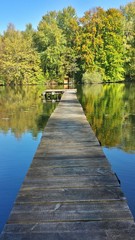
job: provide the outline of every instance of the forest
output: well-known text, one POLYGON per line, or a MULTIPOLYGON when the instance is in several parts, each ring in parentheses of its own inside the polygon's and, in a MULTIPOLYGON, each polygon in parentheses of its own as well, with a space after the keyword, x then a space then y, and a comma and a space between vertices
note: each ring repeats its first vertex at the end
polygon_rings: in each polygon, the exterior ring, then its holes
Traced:
POLYGON ((11 22, 7 27, 6 31, 0 35, 0 85, 11 85, 40 84, 62 83, 65 75, 79 83, 108 82, 131 81, 135 80, 135 1, 132 1, 125 6, 121 6, 120 9, 110 8, 112 9, 105 10, 99 7, 86 11, 82 17, 78 17, 74 8, 70 6, 60 11, 51 11, 44 15, 38 25, 37 30, 33 29, 32 23, 27 24, 24 31, 17 30, 11 22))

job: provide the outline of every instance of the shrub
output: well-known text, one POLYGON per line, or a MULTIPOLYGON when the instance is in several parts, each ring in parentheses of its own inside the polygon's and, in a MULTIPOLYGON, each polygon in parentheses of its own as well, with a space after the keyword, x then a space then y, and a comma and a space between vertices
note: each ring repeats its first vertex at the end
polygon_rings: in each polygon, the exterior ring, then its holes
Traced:
POLYGON ((93 71, 95 72, 90 72, 86 71, 83 75, 82 80, 83 83, 88 83, 92 84, 93 83, 100 83, 104 80, 102 80, 102 76, 99 72, 93 71))

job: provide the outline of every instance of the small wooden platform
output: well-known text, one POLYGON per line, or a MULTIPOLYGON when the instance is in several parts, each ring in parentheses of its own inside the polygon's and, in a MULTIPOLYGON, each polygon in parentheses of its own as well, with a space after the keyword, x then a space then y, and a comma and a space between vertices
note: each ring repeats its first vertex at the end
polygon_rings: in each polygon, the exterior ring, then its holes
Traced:
POLYGON ((63 94, 65 90, 61 89, 52 89, 44 91, 42 95, 46 101, 55 101, 59 102, 61 100, 62 94, 63 94))
POLYGON ((114 173, 112 172, 111 167, 102 151, 101 147, 92 130, 88 123, 74 91, 66 91, 63 96, 61 101, 49 120, 45 129, 40 143, 35 155, 32 163, 21 188, 8 221, 0 238, 0 240, 79 240, 135 240, 135 224, 125 198, 121 190, 117 179, 114 173))

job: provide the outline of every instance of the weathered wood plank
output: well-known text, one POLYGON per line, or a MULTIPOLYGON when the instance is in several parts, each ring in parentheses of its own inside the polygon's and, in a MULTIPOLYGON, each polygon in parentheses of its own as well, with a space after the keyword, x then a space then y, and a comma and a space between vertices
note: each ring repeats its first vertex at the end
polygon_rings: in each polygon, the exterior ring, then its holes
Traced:
MULTIPOLYGON (((83 240, 81 239, 90 240, 126 240, 134 240, 135 232, 134 226, 133 226, 132 222, 129 226, 128 222, 126 226, 126 223, 123 228, 119 228, 120 224, 116 225, 116 229, 109 226, 107 229, 99 224, 95 223, 96 229, 93 229, 95 225, 83 223, 82 226, 79 221, 78 226, 79 230, 73 230, 63 231, 55 230, 54 232, 48 231, 44 231, 44 233, 41 229, 43 228, 38 223, 33 225, 27 225, 27 230, 29 226, 29 231, 20 232, 18 231, 19 227, 17 227, 15 232, 3 233, 0 239, 1 240, 28 240, 26 239, 33 240, 38 240, 36 239, 45 240, 57 240, 55 239, 62 240, 83 240), (84 225, 86 225, 85 229, 84 225)), ((60 225, 60 223, 56 223, 58 224, 54 225, 55 229, 59 229, 56 226, 60 225)), ((51 225, 50 222, 48 228, 52 229, 51 228, 51 225)), ((65 223, 66 227, 69 224, 65 223)))
POLYGON ((95 166, 97 166, 97 168, 102 166, 106 167, 109 166, 110 168, 110 165, 106 158, 105 157, 95 158, 94 157, 92 158, 74 158, 75 159, 68 158, 56 159, 55 157, 53 158, 48 158, 44 156, 42 157, 35 157, 34 160, 31 165, 32 168, 41 167, 48 167, 46 168, 53 167, 66 167, 79 166, 83 167, 84 166, 90 167, 95 166))
POLYGON ((45 175, 46 177, 53 176, 76 176, 82 175, 84 176, 89 175, 93 176, 92 175, 96 176, 97 175, 106 175, 106 177, 110 174, 111 170, 111 168, 104 167, 100 167, 94 166, 91 168, 92 167, 88 167, 80 166, 81 167, 75 166, 76 167, 72 166, 74 167, 54 167, 50 168, 42 167, 33 168, 30 169, 27 175, 27 177, 36 177, 40 176, 40 178, 44 177, 45 175))
POLYGON ((126 202, 125 201, 119 202, 121 201, 113 201, 111 202, 93 202, 90 204, 89 202, 81 203, 70 203, 44 204, 39 203, 31 204, 16 204, 12 212, 10 219, 8 223, 16 223, 21 224, 27 222, 39 222, 50 222, 55 221, 59 222, 74 221, 108 221, 112 219, 113 217, 113 220, 126 220, 126 219, 130 220, 131 218, 131 214, 128 207, 126 202))
POLYGON ((130 232, 135 234, 135 230, 133 221, 131 220, 126 220, 126 222, 124 221, 119 220, 117 221, 85 221, 59 222, 47 222, 41 223, 37 222, 36 224, 34 223, 16 224, 17 223, 7 224, 5 227, 6 232, 9 233, 29 233, 27 232, 38 233, 36 232, 47 233, 64 232, 71 232, 80 233, 82 230, 83 228, 84 232, 88 232, 95 231, 99 230, 107 232, 119 231, 120 232, 125 230, 125 232, 130 233, 130 232))
POLYGON ((53 151, 52 153, 50 152, 46 152, 46 150, 42 147, 37 150, 36 153, 35 157, 48 157, 55 158, 53 157, 57 158, 55 159, 64 157, 67 158, 83 158, 98 157, 102 157, 104 156, 102 151, 101 147, 93 147, 95 146, 88 148, 88 151, 84 152, 81 150, 77 152, 78 151, 74 151, 76 150, 70 152, 70 148, 68 151, 64 151, 64 147, 61 147, 63 148, 56 151, 58 152, 53 151))
POLYGON ((70 231, 71 232, 54 232, 56 233, 47 232, 43 233, 39 231, 38 233, 33 233, 29 232, 25 233, 6 233, 2 235, 1 240, 28 240, 26 239, 33 240, 38 240, 36 239, 45 240, 52 240, 56 239, 61 240, 83 240, 81 239, 90 240, 100 240, 100 239, 104 240, 108 239, 109 240, 124 240, 122 239, 134 240, 134 235, 133 237, 134 232, 132 235, 132 237, 128 238, 130 233, 131 236, 131 232, 126 232, 126 230, 122 230, 120 235, 119 230, 117 230, 112 232, 110 231, 106 232, 101 230, 96 231, 90 230, 92 231, 88 232, 81 231, 78 233, 70 231))
POLYGON ((94 201, 104 201, 109 200, 107 201, 117 200, 121 200, 125 199, 125 198, 119 187, 107 186, 104 187, 100 187, 82 188, 69 188, 71 189, 66 188, 56 189, 40 189, 42 188, 37 189, 33 189, 30 191, 23 191, 23 189, 22 188, 19 194, 19 195, 16 200, 16 203, 21 203, 36 202, 40 203, 53 202, 57 203, 62 202, 67 202, 94 201))
POLYGON ((38 188, 45 189, 67 188, 86 188, 99 186, 114 186, 118 187, 119 185, 119 184, 115 175, 113 173, 112 175, 108 175, 106 178, 106 175, 92 176, 75 176, 77 177, 72 176, 60 177, 61 176, 53 177, 47 177, 45 176, 41 178, 40 176, 36 177, 35 176, 33 180, 33 177, 26 177, 25 181, 22 187, 22 189, 26 190, 28 189, 30 190, 38 188))

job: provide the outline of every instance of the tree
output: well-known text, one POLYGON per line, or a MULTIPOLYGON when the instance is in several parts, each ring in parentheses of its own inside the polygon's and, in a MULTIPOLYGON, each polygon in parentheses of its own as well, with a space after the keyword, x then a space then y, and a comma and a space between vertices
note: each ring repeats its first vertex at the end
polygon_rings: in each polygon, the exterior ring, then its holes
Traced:
MULTIPOLYGON (((69 23, 68 21, 71 15, 74 15, 74 10, 71 8, 67 8, 69 9, 64 9, 63 12, 55 12, 55 11, 47 13, 42 19, 38 26, 38 30, 36 34, 34 36, 35 45, 40 54, 41 58, 41 63, 46 79, 53 81, 62 82, 65 75, 68 75, 70 78, 78 70, 76 60, 77 56, 76 58, 75 52, 73 47, 73 43, 71 43, 71 39, 68 39, 68 36, 71 35, 73 36, 73 32, 72 29, 70 21, 69 23)), ((71 36, 72 40, 74 39, 71 36)))
POLYGON ((75 9, 70 6, 58 12, 52 11, 43 16, 41 21, 39 23, 37 32, 34 30, 31 24, 27 24, 24 32, 16 31, 13 24, 9 24, 7 31, 0 38, 0 84, 4 82, 9 84, 12 83, 17 84, 43 82, 43 76, 47 82, 51 81, 62 82, 65 75, 73 78, 77 76, 79 79, 83 76, 86 82, 88 76, 90 83, 94 77, 96 83, 98 81, 112 82, 124 80, 125 74, 128 78, 133 79, 135 75, 135 0, 120 9, 111 9, 105 10, 99 7, 88 11, 84 13, 84 16, 78 19, 75 9))
POLYGON ((124 28, 125 46, 126 56, 125 61, 125 65, 126 77, 130 79, 134 79, 135 75, 135 1, 128 3, 125 7, 121 7, 121 10, 123 14, 125 19, 124 24, 124 28))
POLYGON ((51 80, 56 80, 60 81, 64 75, 63 61, 63 57, 65 52, 65 48, 66 42, 64 35, 62 34, 62 30, 58 27, 56 19, 57 13, 55 12, 50 12, 44 16, 38 26, 38 30, 34 37, 35 46, 36 46, 39 53, 40 53, 41 65, 46 78, 46 79, 51 80))
POLYGON ((116 9, 110 9, 106 11, 101 8, 98 8, 85 12, 84 16, 80 19, 81 27, 81 37, 82 41, 80 41, 80 49, 82 70, 85 72, 93 72, 94 74, 99 72, 102 77, 105 81, 115 81, 122 80, 124 71, 123 64, 124 64, 123 37, 123 27, 122 23, 123 17, 120 11, 116 9))
POLYGON ((70 6, 66 8, 65 8, 61 11, 58 12, 57 18, 57 22, 59 27, 62 31, 63 35, 65 36, 66 42, 66 50, 64 56, 64 69, 65 75, 67 75, 70 77, 75 78, 75 74, 79 71, 78 64, 78 59, 79 57, 76 50, 76 42, 77 36, 79 32, 79 24, 77 15, 75 9, 70 6))
POLYGON ((106 77, 108 81, 113 81, 113 82, 117 81, 124 80, 124 63, 125 53, 123 41, 123 16, 120 11, 121 10, 114 9, 110 9, 106 11, 105 31, 103 35, 104 41, 104 48, 107 60, 105 66, 105 71, 106 77))
POLYGON ((73 49, 75 45, 76 33, 77 35, 78 27, 78 17, 77 17, 75 9, 70 6, 66 8, 65 8, 61 11, 58 12, 57 16, 57 20, 58 26, 62 31, 62 32, 64 35, 66 39, 67 43, 67 47, 71 47, 73 49))
POLYGON ((40 68, 40 60, 38 54, 33 47, 32 42, 32 38, 27 35, 24 36, 24 33, 15 30, 14 26, 10 24, 7 29, 7 30, 1 38, 0 47, 0 69, 1 77, 3 80, 5 84, 34 84, 41 80, 42 76, 42 72, 40 68))
POLYGON ((80 52, 81 58, 82 58, 80 62, 82 66, 82 71, 84 72, 91 73, 99 72, 103 79, 104 77, 105 79, 104 72, 104 64, 106 60, 106 56, 104 50, 104 41, 103 37, 104 27, 104 23, 105 11, 101 8, 96 8, 86 12, 82 18, 80 18, 80 23, 81 27, 80 34, 80 39, 82 39, 80 42, 80 52))

